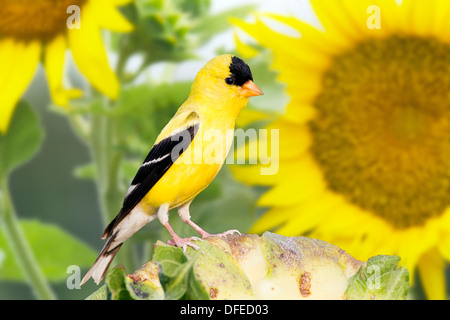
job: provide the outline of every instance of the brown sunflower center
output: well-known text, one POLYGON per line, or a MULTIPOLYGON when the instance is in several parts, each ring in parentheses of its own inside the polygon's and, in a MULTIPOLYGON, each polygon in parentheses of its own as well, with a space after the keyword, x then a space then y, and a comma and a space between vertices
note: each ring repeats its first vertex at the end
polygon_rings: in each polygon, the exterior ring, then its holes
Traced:
POLYGON ((1 2, 0 7, 0 36, 10 36, 16 39, 25 41, 37 39, 40 40, 47 40, 52 38, 56 35, 67 30, 67 20, 73 12, 67 13, 67 8, 72 5, 76 5, 80 7, 87 0, 6 0, 1 2))
POLYGON ((372 40, 361 43, 350 51, 334 58, 331 68, 323 76, 323 90, 314 103, 319 115, 310 125, 314 140, 312 152, 322 169, 330 189, 344 196, 355 205, 383 218, 399 229, 422 224, 428 219, 442 214, 450 204, 450 46, 432 38, 394 36, 386 39, 372 40))

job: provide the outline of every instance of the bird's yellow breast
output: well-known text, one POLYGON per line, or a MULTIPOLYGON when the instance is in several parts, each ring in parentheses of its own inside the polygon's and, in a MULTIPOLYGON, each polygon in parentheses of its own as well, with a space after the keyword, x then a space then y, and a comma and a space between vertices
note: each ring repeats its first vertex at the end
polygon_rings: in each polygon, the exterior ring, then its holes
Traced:
POLYGON ((143 200, 143 204, 155 208, 167 203, 173 208, 188 202, 208 186, 220 170, 225 160, 232 143, 234 134, 234 121, 224 121, 224 119, 211 118, 209 121, 202 121, 198 131, 190 145, 176 161, 172 165, 166 173, 147 194, 143 200))

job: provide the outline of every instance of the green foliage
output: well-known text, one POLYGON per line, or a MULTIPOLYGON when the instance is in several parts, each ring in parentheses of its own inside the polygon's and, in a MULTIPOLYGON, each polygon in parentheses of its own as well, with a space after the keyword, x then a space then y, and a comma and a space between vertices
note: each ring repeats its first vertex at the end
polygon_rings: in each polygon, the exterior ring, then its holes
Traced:
POLYGON ((113 120, 117 120, 118 129, 118 134, 121 138, 120 148, 128 155, 137 155, 139 159, 146 155, 157 136, 167 122, 172 118, 176 111, 186 99, 190 92, 191 82, 177 82, 170 84, 164 83, 152 86, 146 85, 137 85, 124 89, 117 104, 111 115, 113 120))
POLYGON ((193 267, 196 258, 188 260, 181 248, 172 247, 159 243, 156 249, 153 258, 156 263, 160 264, 159 278, 165 293, 165 299, 170 300, 176 300, 185 299, 189 300, 202 299, 209 299, 209 296, 200 283, 196 280, 193 267))
POLYGON ((210 0, 138 0, 124 9, 125 13, 135 26, 135 30, 116 39, 116 47, 121 53, 123 61, 133 54, 140 53, 144 58, 141 68, 160 61, 180 61, 196 57, 195 49, 202 46, 214 36, 230 27, 228 17, 242 18, 255 8, 252 6, 243 6, 213 15, 209 13, 210 9, 210 0))
MULTIPOLYGON (((81 267, 85 267, 90 266, 95 259, 96 253, 85 244, 55 225, 42 223, 36 220, 22 220, 20 225, 27 241, 29 244, 39 266, 46 278, 52 281, 60 281, 67 278, 67 267, 71 265, 77 265, 81 267)), ((2 229, 0 229, 0 247, 4 252, 4 260, 0 267, 0 280, 6 280, 23 281, 26 279, 16 261, 14 252, 12 250, 2 229)))
POLYGON ((255 9, 254 5, 247 5, 239 7, 230 9, 219 13, 215 15, 206 15, 194 25, 191 31, 196 34, 200 43, 205 43, 211 39, 215 35, 224 31, 228 28, 229 24, 228 20, 230 17, 239 18, 243 18, 255 9))
POLYGON ((379 255, 369 259, 365 267, 361 267, 355 275, 349 280, 349 284, 346 295, 349 300, 375 300, 394 300, 398 299, 403 300, 407 298, 409 287, 409 273, 408 269, 399 267, 398 264, 400 258, 396 256, 391 256, 379 255))
POLYGON ((131 293, 127 290, 125 276, 125 271, 120 267, 116 267, 109 273, 107 278, 105 279, 105 283, 107 287, 107 293, 111 300, 131 300, 131 293))
POLYGON ((108 273, 105 281, 105 285, 88 297, 87 299, 94 300, 159 300, 163 299, 170 300, 202 300, 209 299, 209 295, 201 284, 196 278, 193 266, 196 259, 194 258, 188 259, 180 248, 169 246, 159 242, 155 251, 153 258, 159 269, 158 276, 163 292, 151 282, 140 279, 138 275, 134 276, 127 276, 123 268, 117 267, 112 270, 108 273))
MULTIPOLYGON (((2 268, 5 258, 5 254, 4 251, 0 250, 0 271, 1 272, 2 268)), ((0 275, 1 275, 1 273, 0 272, 0 275)))
POLYGON ((4 181, 8 175, 13 169, 27 161, 34 155, 40 146, 43 138, 43 134, 36 112, 25 102, 21 100, 16 108, 10 124, 10 126, 6 134, 0 134, 0 181, 4 181))

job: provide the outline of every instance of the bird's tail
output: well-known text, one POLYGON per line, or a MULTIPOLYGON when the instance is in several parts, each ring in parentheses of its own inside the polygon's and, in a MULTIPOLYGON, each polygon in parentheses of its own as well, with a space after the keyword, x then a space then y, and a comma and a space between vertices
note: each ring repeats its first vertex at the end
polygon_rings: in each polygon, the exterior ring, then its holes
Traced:
MULTIPOLYGON (((137 206, 121 219, 116 217, 105 230, 102 237, 103 238, 109 237, 107 241, 93 265, 81 281, 81 285, 88 281, 92 277, 97 284, 101 282, 109 266, 123 243, 145 225, 153 220, 156 216, 154 213, 155 209, 149 208, 145 211, 140 208, 140 206, 137 206)), ((120 212, 118 216, 120 218, 120 212)))
POLYGON ((107 242, 101 251, 99 255, 90 269, 81 281, 81 286, 85 283, 92 277, 97 285, 101 282, 112 261, 123 243, 119 244, 115 243, 114 235, 109 238, 107 242), (114 245, 113 249, 111 247, 114 245))

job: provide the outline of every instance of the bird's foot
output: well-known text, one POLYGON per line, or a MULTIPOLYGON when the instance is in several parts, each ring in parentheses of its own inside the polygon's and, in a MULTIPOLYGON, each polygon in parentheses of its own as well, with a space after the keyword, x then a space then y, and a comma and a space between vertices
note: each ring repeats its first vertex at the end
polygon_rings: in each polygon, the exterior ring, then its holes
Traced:
POLYGON ((169 245, 173 245, 179 247, 183 249, 183 252, 185 252, 187 248, 187 246, 189 246, 196 250, 198 250, 201 248, 195 244, 190 241, 193 240, 201 240, 200 238, 196 237, 182 238, 178 237, 174 237, 174 238, 170 240, 167 242, 169 245))
POLYGON ((221 233, 216 234, 212 234, 206 233, 207 234, 202 234, 202 238, 213 237, 213 236, 223 238, 229 235, 236 233, 239 235, 241 235, 241 234, 238 230, 234 229, 233 230, 229 230, 221 233))

